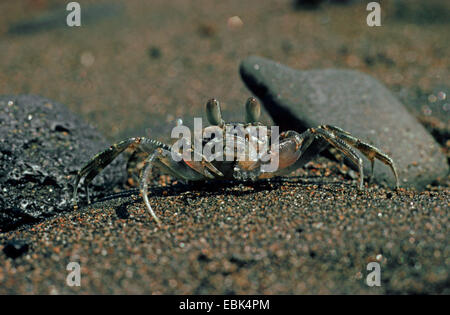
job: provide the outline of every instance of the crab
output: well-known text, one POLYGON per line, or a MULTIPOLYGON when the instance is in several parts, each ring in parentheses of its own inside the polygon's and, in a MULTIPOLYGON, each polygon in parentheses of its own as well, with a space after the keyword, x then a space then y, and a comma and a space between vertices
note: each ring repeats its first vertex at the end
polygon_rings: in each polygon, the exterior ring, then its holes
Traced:
MULTIPOLYGON (((89 183, 122 152, 130 148, 134 150, 139 149, 148 154, 139 181, 140 190, 146 207, 152 218, 159 224, 162 224, 151 207, 148 197, 148 180, 153 166, 158 167, 161 172, 187 182, 191 182, 214 180, 248 180, 252 181, 286 175, 301 167, 314 157, 318 152, 310 152, 311 144, 319 144, 322 149, 324 144, 333 146, 358 167, 359 173, 359 183, 358 187, 361 191, 364 186, 363 160, 355 149, 362 153, 371 163, 371 174, 369 178, 373 178, 374 163, 376 159, 389 166, 395 177, 397 190, 399 183, 397 169, 392 159, 376 147, 364 142, 338 127, 329 125, 322 125, 315 128, 310 128, 301 133, 291 130, 280 133, 276 138, 273 132, 269 132, 268 137, 255 140, 260 144, 277 144, 276 151, 272 145, 267 153, 256 150, 256 158, 244 160, 235 158, 239 146, 234 145, 232 150, 213 150, 214 156, 207 156, 194 150, 188 139, 183 138, 183 144, 187 146, 187 150, 183 153, 171 146, 150 138, 142 137, 132 137, 116 143, 93 157, 76 175, 73 194, 74 207, 77 207, 77 190, 80 182, 83 177, 88 203, 90 203, 89 190, 89 183), (266 171, 264 167, 268 165, 275 157, 278 161, 276 170, 266 171), (193 154, 196 158, 192 160, 193 154)), ((231 137, 234 143, 244 145, 244 156, 248 157, 249 145, 253 136, 247 134, 243 135, 226 133, 227 128, 245 130, 249 127, 264 127, 259 121, 261 111, 259 103, 254 97, 250 97, 245 104, 245 123, 226 123, 222 118, 220 103, 215 99, 210 99, 206 105, 206 113, 210 126, 203 129, 204 134, 210 135, 202 139, 202 145, 209 142, 221 146, 218 140, 231 137)))

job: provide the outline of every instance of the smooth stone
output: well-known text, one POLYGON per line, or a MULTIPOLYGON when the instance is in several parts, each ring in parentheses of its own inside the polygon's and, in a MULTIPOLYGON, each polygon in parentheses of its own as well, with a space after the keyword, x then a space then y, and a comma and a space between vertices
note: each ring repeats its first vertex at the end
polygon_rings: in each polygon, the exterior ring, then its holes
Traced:
MULTIPOLYGON (((401 187, 414 187, 419 189, 448 174, 448 164, 440 146, 426 130, 393 95, 384 85, 369 75, 353 70, 330 69, 318 70, 296 70, 271 60, 255 56, 251 56, 242 61, 240 68, 241 77, 247 86, 262 102, 264 106, 281 130, 291 129, 302 132, 308 128, 324 124, 336 125, 364 141, 377 147, 392 157, 398 169, 401 187)), ((394 177, 389 167, 378 160, 375 164, 375 183, 386 184, 393 188, 395 184, 394 177)), ((363 156, 365 174, 370 174, 370 162, 363 156)))

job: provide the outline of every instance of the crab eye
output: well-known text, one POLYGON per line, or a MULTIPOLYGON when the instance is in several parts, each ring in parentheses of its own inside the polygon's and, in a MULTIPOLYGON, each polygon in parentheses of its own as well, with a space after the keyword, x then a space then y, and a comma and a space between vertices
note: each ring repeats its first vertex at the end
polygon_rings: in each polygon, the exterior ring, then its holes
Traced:
POLYGON ((260 117, 261 111, 259 102, 254 97, 250 97, 246 102, 245 106, 246 110, 246 118, 245 118, 247 123, 253 123, 258 122, 260 117))
POLYGON ((207 102, 206 107, 206 111, 208 120, 211 125, 219 125, 223 124, 223 121, 219 102, 215 99, 211 99, 207 102))

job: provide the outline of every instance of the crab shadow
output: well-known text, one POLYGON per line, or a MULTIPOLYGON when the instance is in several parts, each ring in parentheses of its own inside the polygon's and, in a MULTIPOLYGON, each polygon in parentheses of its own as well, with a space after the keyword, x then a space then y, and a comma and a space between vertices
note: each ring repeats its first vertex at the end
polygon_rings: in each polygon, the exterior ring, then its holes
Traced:
MULTIPOLYGON (((319 176, 309 176, 307 177, 294 176, 290 177, 282 177, 264 180, 260 180, 252 182, 248 181, 224 180, 209 182, 178 183, 164 187, 158 186, 150 187, 150 196, 158 198, 176 196, 180 198, 183 202, 187 204, 199 198, 220 196, 225 194, 239 197, 254 194, 260 192, 278 190, 281 186, 296 187, 301 186, 305 187, 312 186, 317 186, 317 189, 321 189, 330 192, 334 192, 334 185, 348 185, 344 183, 337 183, 334 181, 327 181, 319 176)), ((92 204, 101 203, 107 201, 121 199, 126 199, 115 207, 115 211, 117 216, 123 220, 129 217, 128 207, 137 203, 142 202, 139 189, 131 189, 129 190, 112 194, 94 201, 92 204), (139 196, 139 198, 134 197, 139 196)))

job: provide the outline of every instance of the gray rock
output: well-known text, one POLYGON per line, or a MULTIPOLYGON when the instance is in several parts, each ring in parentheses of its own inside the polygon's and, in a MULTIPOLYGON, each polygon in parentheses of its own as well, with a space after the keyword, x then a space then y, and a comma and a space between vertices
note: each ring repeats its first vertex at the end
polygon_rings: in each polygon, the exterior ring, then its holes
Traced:
MULTIPOLYGON (((264 58, 253 56, 242 61, 240 68, 241 77, 251 91, 263 102, 264 106, 281 130, 293 129, 301 132, 308 128, 324 124, 336 125, 350 132, 362 140, 376 146, 393 158, 398 168, 401 186, 421 188, 448 173, 448 164, 440 147, 433 138, 393 95, 386 87, 370 76, 357 71, 332 69, 299 71, 264 58)), ((393 187, 394 178, 388 167, 379 162, 375 164, 375 182, 386 183, 393 187)), ((365 173, 369 174, 370 162, 363 157, 365 164, 365 173)))
MULTIPOLYGON (((81 167, 88 161, 91 156, 108 147, 108 142, 92 127, 73 114, 63 105, 41 97, 32 95, 22 95, 16 96, 6 95, 0 97, 0 231, 6 231, 27 223, 34 223, 63 211, 73 209, 70 201, 74 176, 81 167)), ((125 163, 119 158, 95 179, 93 185, 93 192, 97 197, 111 192, 113 188, 124 182, 126 177, 125 163)))

